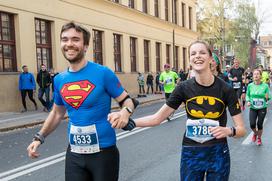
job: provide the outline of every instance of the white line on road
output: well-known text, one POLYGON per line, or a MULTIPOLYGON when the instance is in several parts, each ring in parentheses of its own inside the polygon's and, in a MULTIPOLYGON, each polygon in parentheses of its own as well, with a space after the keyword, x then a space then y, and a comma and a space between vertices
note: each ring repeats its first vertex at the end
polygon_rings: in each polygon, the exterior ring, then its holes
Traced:
MULTIPOLYGON (((3 181, 8 181, 27 174, 45 167, 55 164, 64 160, 66 152, 62 152, 62 153, 57 154, 38 161, 19 167, 5 172, 0 173, 0 180, 3 181)), ((152 127, 148 127, 144 128, 137 128, 132 131, 125 131, 117 134, 117 140, 119 140, 135 134, 151 128, 152 127)), ((172 120, 182 116, 186 115, 185 111, 181 112, 176 114, 171 118, 172 120)), ((165 121, 160 124, 163 124, 167 122, 168 121, 165 121)))
POLYGON ((25 175, 32 172, 48 166, 55 164, 64 160, 65 160, 65 157, 64 156, 56 159, 42 164, 22 171, 9 176, 1 179, 1 181, 8 181, 14 179, 23 175, 25 175))
MULTIPOLYGON (((254 133, 253 132, 252 130, 251 132, 245 139, 242 143, 242 145, 249 145, 251 143, 251 139, 254 133)), ((265 118, 264 121, 263 126, 267 120, 267 118, 265 118)))

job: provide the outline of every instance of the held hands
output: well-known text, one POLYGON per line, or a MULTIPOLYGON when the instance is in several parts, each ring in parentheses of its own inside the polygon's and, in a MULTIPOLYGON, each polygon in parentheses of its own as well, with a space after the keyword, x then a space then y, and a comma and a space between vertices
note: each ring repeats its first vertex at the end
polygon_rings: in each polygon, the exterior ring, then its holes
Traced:
POLYGON ((126 110, 123 109, 117 112, 113 112, 109 114, 108 115, 108 120, 111 124, 112 128, 117 128, 119 129, 125 127, 128 123, 129 115, 126 110))
POLYGON ((40 155, 37 151, 38 147, 42 144, 41 143, 40 141, 34 141, 28 146, 27 150, 28 152, 28 156, 31 158, 36 158, 40 156, 40 155))
POLYGON ((216 126, 218 127, 213 127, 209 128, 213 136, 217 139, 219 139, 227 137, 231 135, 232 135, 232 131, 231 128, 227 127, 216 126))

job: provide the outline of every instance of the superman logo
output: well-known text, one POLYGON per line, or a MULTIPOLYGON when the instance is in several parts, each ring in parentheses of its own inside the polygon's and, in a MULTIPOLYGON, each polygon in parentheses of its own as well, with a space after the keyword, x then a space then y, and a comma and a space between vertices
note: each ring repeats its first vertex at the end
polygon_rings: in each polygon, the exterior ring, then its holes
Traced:
POLYGON ((73 108, 78 109, 86 99, 91 92, 92 92, 95 87, 95 85, 94 85, 87 80, 85 80, 81 81, 64 84, 61 90, 61 93, 62 97, 65 101, 67 103, 73 107, 73 108))
POLYGON ((192 116, 196 118, 202 118, 215 119, 220 117, 223 113, 225 109, 225 105, 223 101, 215 97, 209 96, 196 96, 186 101, 186 109, 188 113, 192 116))

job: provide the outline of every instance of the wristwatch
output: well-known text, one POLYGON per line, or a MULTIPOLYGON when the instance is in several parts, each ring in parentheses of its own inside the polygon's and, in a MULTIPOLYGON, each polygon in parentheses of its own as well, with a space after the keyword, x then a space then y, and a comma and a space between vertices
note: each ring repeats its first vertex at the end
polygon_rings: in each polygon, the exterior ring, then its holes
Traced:
POLYGON ((128 113, 132 114, 133 112, 134 111, 130 108, 125 106, 124 108, 128 111, 128 113))

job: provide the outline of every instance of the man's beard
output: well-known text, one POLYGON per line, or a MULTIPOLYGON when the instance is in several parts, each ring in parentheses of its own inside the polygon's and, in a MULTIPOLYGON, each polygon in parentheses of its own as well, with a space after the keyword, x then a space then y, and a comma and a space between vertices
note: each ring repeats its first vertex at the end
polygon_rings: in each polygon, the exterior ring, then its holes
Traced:
POLYGON ((85 55, 85 52, 83 51, 79 51, 79 53, 73 58, 72 59, 67 57, 65 53, 65 49, 63 52, 63 54, 66 60, 68 60, 70 64, 76 64, 80 62, 81 62, 81 61, 85 55))

